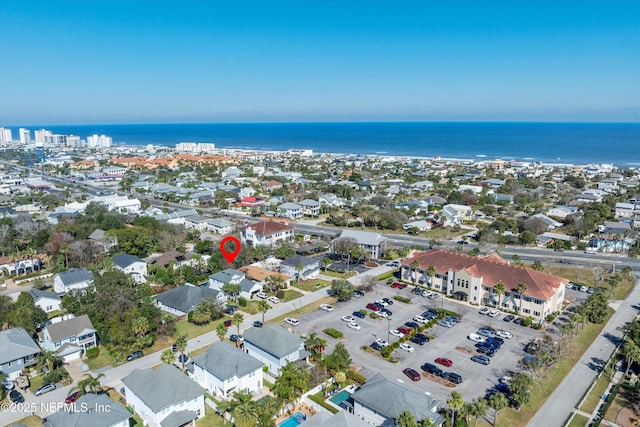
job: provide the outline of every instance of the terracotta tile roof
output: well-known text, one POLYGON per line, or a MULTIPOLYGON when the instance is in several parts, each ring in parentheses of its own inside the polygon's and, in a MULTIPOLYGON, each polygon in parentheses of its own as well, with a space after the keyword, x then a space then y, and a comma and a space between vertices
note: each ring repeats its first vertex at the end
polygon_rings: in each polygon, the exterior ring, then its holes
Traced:
POLYGON ((261 235, 261 236, 273 234, 279 232, 288 230, 292 230, 292 227, 280 222, 272 221, 266 221, 250 225, 244 228, 249 228, 253 230, 256 235, 261 235))
POLYGON ((438 273, 445 274, 449 271, 459 271, 464 270, 475 277, 482 277, 482 283, 487 286, 495 286, 498 282, 502 282, 507 290, 515 290, 520 282, 526 283, 527 287, 525 295, 545 300, 551 298, 554 294, 556 289, 568 281, 564 278, 528 268, 512 265, 497 255, 493 255, 482 258, 440 250, 433 250, 426 252, 416 252, 414 256, 403 261, 402 265, 409 266, 417 260, 421 269, 427 269, 431 266, 435 267, 438 273))
POLYGON ((272 271, 268 270, 255 266, 244 266, 238 269, 245 274, 248 279, 256 281, 261 282, 270 276, 274 276, 281 277, 285 281, 289 280, 290 276, 272 271))

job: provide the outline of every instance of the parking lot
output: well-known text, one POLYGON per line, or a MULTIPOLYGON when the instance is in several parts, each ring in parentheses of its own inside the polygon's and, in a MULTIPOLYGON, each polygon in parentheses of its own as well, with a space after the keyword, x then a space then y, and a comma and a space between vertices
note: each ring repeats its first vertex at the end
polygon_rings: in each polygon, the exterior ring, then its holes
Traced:
POLYGON ((380 371, 389 377, 409 383, 414 387, 430 392, 434 397, 445 401, 454 389, 460 392, 466 401, 485 395, 486 390, 497 384, 499 378, 516 369, 518 360, 525 356, 524 345, 536 337, 542 336, 543 332, 502 321, 505 315, 501 313, 498 317, 494 318, 479 314, 479 308, 445 298, 430 299, 411 293, 412 286, 402 289, 395 289, 385 284, 378 284, 373 293, 366 293, 364 297, 353 299, 347 302, 334 304, 335 310, 330 312, 318 310, 299 317, 300 323, 295 329, 295 333, 304 334, 315 332, 329 343, 324 354, 330 353, 338 341, 321 332, 326 327, 335 328, 344 334, 342 341, 350 352, 353 364, 361 367, 361 373, 369 377, 380 371), (392 356, 400 362, 392 363, 382 358, 377 351, 364 351, 377 337, 392 343, 400 339, 388 334, 388 330, 397 328, 429 308, 442 307, 455 312, 462 318, 460 323, 450 328, 435 325, 423 333, 435 338, 423 346, 409 342, 415 349, 411 353, 398 348, 392 356), (487 367, 471 360, 471 356, 478 354, 474 349, 474 342, 466 337, 484 326, 511 332, 514 338, 506 340, 487 367), (454 388, 435 381, 424 373, 420 381, 412 382, 401 372, 405 368, 412 368, 423 374, 420 366, 426 362, 433 363, 438 356, 448 358, 454 363, 450 368, 438 365, 444 372, 456 372, 462 376, 463 382, 454 388), (366 304, 384 297, 391 298, 395 303, 387 307, 393 314, 387 318, 372 319, 368 316, 364 319, 356 318, 356 322, 361 326, 361 330, 352 330, 340 317, 365 308, 366 304), (401 295, 412 299, 411 305, 393 299, 393 295, 401 295))

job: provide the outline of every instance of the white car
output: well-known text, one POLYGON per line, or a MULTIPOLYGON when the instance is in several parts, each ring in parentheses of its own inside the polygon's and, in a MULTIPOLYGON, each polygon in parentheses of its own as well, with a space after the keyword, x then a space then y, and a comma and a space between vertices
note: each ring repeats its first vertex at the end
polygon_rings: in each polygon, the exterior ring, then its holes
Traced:
POLYGON ((341 318, 342 321, 349 323, 355 322, 355 318, 353 316, 349 315, 346 315, 341 318))
POLYGON ((388 342, 380 338, 379 338, 374 341, 383 347, 387 347, 389 345, 388 342))
POLYGON ((494 318, 498 316, 500 312, 499 311, 495 309, 491 309, 489 313, 488 312, 488 316, 494 318))
POLYGON ((361 327, 358 323, 354 322, 351 322, 347 324, 348 327, 355 330, 360 330, 361 328, 361 327))
POLYGON ((376 313, 379 317, 386 318, 388 317, 388 313, 384 311, 380 311, 376 313))
POLYGON ((286 318, 284 319, 285 323, 286 323, 293 326, 298 326, 300 322, 299 321, 298 319, 294 318, 286 318))
POLYGON ((509 339, 513 337, 512 333, 507 331, 498 331, 497 330, 496 335, 501 338, 505 338, 509 339))
POLYGON ((268 300, 274 304, 278 304, 280 301, 277 297, 273 296, 271 297, 269 297, 268 300))
POLYGON ((428 296, 429 299, 434 299, 438 297, 438 293, 434 292, 431 292, 428 296))
POLYGON ((428 290, 424 290, 421 292, 421 296, 426 297, 428 297, 429 296, 431 292, 427 291, 428 290))
POLYGON ((412 320, 418 323, 423 324, 427 322, 427 319, 422 316, 418 315, 417 315, 413 317, 412 320))
POLYGON ((508 384, 511 379, 513 379, 509 376, 506 376, 506 375, 499 379, 499 383, 506 384, 508 384))
POLYGON ((377 300, 374 302, 384 307, 387 307, 389 304, 385 301, 381 299, 379 300, 377 300))
POLYGON ((256 297, 263 299, 267 299, 268 297, 266 293, 262 292, 258 292, 256 295, 256 297))
POLYGON ((487 341, 486 340, 485 338, 475 333, 471 333, 468 337, 469 340, 479 343, 487 341))
POLYGON ((585 285, 581 286, 579 290, 582 292, 588 292, 586 291, 590 288, 587 286, 583 286, 585 285))
POLYGON ((401 343, 399 347, 399 348, 408 352, 412 352, 414 351, 414 347, 406 343, 401 343))
POLYGON ((334 307, 330 305, 326 304, 322 304, 318 307, 323 310, 329 312, 333 311, 334 309, 334 307))
POLYGON ((401 338, 404 337, 404 334, 401 332, 395 329, 394 330, 390 330, 389 333, 394 336, 401 338))
POLYGON ((491 309, 487 307, 483 307, 485 308, 480 309, 479 314, 484 315, 486 315, 490 313, 491 309))

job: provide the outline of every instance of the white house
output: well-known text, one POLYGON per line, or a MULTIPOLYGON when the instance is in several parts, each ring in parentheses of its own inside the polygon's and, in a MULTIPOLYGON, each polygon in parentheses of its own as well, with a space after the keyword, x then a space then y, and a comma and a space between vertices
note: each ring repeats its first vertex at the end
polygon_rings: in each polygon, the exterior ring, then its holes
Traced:
POLYGON ((572 214, 578 212, 578 208, 574 206, 559 205, 551 208, 547 211, 547 215, 551 217, 555 217, 563 219, 572 214))
POLYGON ((294 219, 299 219, 303 217, 303 207, 297 204, 289 202, 287 202, 277 207, 278 216, 285 218, 294 219))
POLYGON ((299 278, 301 280, 312 279, 318 277, 320 270, 320 261, 316 258, 309 258, 298 254, 283 261, 280 266, 280 272, 291 277, 299 278), (301 270, 297 270, 299 266, 301 270))
POLYGON ((71 405, 60 407, 58 411, 46 417, 43 421, 43 427, 61 427, 80 426, 103 427, 129 427, 129 420, 132 415, 120 402, 111 400, 107 394, 98 394, 88 393, 81 396, 71 405))
POLYGON ((252 327, 244 332, 244 350, 251 356, 268 366, 269 372, 277 376, 282 368, 289 362, 293 362, 305 359, 308 354, 304 347, 304 340, 298 336, 278 326, 270 325, 266 325, 259 328, 252 327))
POLYGON ((294 236, 293 228, 283 223, 272 221, 266 221, 246 226, 241 229, 241 243, 256 246, 272 246, 278 243, 283 242, 291 241, 294 236))
POLYGON ((125 274, 130 275, 137 284, 144 283, 146 282, 147 270, 147 263, 136 256, 127 254, 120 254, 113 257, 112 261, 118 269, 122 270, 125 274))
POLYGON ((235 223, 231 221, 221 218, 216 218, 208 221, 209 226, 209 230, 213 232, 222 235, 232 234, 235 230, 235 223))
POLYGON ((42 290, 31 289, 29 292, 33 298, 35 305, 43 309, 46 313, 50 313, 61 309, 61 297, 53 292, 41 291, 42 290))
POLYGON ((10 379, 15 379, 26 369, 37 364, 37 357, 42 352, 40 348, 23 328, 12 328, 0 332, 0 373, 5 374, 10 379))
POLYGON ((403 224, 403 229, 407 231, 409 231, 415 228, 416 228, 421 232, 423 232, 431 229, 432 225, 431 222, 424 220, 416 220, 405 224, 403 224))
POLYGON ((126 401, 141 418, 146 426, 153 427, 180 426, 190 425, 205 415, 204 389, 185 375, 174 365, 162 364, 156 369, 137 369, 122 379, 124 384, 126 401))
POLYGON ((248 280, 243 272, 233 269, 226 269, 224 270, 209 276, 209 288, 222 292, 223 285, 230 284, 238 284, 241 288, 239 295, 240 297, 251 298, 253 294, 261 291, 262 285, 251 280, 248 280))
POLYGON ((93 285, 93 275, 83 267, 79 269, 71 269, 67 271, 56 274, 53 279, 54 285, 54 291, 59 294, 64 294, 74 289, 84 289, 93 285))
POLYGON ((234 391, 246 390, 255 395, 262 393, 262 368, 265 364, 227 342, 215 342, 205 352, 193 359, 193 379, 200 385, 206 389, 214 396, 229 399, 234 391))
POLYGON ((302 211, 304 215, 311 216, 318 216, 320 213, 320 204, 318 201, 310 199, 305 199, 297 203, 302 207, 302 211))
POLYGON ((441 212, 444 222, 444 226, 450 226, 462 224, 463 221, 473 220, 473 214, 472 209, 470 206, 454 204, 449 204, 444 206, 441 212))
MULTIPOLYGON (((378 258, 381 254, 383 245, 387 239, 379 233, 368 232, 356 230, 343 230, 339 238, 338 239, 348 238, 350 239, 354 239, 358 246, 364 250, 369 258, 378 258)), ((333 249, 333 244, 337 238, 332 243, 332 251, 333 249)))
POLYGON ((97 345, 97 338, 96 331, 91 322, 88 316, 85 314, 64 321, 47 325, 43 329, 39 334, 40 343, 43 348, 49 351, 56 351, 65 362, 71 360, 79 358, 86 349, 97 345))

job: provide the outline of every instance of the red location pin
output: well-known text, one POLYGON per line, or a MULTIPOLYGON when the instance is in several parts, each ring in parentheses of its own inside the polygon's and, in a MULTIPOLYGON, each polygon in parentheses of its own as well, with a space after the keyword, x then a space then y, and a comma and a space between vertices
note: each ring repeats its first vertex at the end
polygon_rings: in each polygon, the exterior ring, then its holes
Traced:
POLYGON ((233 263, 233 262, 237 257, 241 249, 240 241, 236 237, 232 236, 224 237, 220 243, 220 248, 221 252, 224 257, 229 263, 233 263), (235 243, 235 250, 231 253, 226 251, 225 246, 226 242, 230 241, 235 243))

